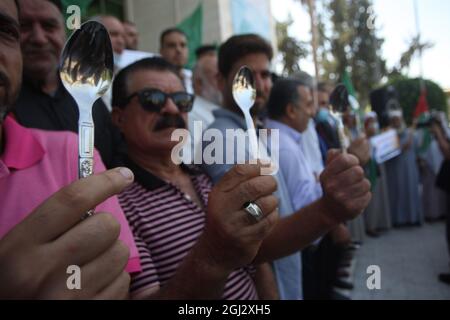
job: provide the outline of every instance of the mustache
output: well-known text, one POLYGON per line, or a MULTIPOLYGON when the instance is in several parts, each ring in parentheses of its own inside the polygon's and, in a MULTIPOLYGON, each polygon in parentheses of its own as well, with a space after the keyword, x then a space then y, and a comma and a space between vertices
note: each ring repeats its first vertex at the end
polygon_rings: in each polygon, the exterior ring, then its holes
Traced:
POLYGON ((185 120, 179 115, 169 115, 171 116, 166 115, 161 118, 156 124, 153 130, 155 132, 174 127, 174 128, 181 129, 186 129, 187 127, 185 120))
POLYGON ((49 46, 43 46, 45 47, 40 46, 36 46, 32 44, 28 44, 30 45, 25 45, 22 50, 22 51, 24 55, 35 54, 40 54, 44 53, 49 54, 54 54, 57 52, 56 51, 53 47, 49 46))
POLYGON ((264 98, 264 93, 262 91, 258 90, 256 90, 256 97, 260 97, 264 98))

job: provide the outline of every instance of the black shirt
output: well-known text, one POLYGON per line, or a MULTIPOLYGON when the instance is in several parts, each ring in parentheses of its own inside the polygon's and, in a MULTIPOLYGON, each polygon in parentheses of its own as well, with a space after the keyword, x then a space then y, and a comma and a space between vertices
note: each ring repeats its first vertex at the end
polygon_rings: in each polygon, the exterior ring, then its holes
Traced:
MULTIPOLYGON (((20 94, 13 112, 18 122, 25 127, 56 131, 71 131, 78 134, 78 126, 79 112, 75 101, 61 83, 54 96, 50 96, 34 86, 30 82, 24 81, 20 94)), ((110 114, 103 101, 99 98, 93 106, 93 119, 95 126, 94 144, 107 168, 111 168, 121 163, 120 159, 124 151, 124 144, 119 131, 112 123, 110 114)))

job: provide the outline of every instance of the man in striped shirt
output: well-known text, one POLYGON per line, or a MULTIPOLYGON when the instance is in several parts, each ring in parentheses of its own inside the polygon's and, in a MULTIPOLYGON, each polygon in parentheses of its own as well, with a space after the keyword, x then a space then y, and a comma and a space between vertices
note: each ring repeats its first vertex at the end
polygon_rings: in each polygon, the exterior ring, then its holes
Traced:
POLYGON ((305 210, 293 218, 282 219, 281 227, 276 226, 278 200, 271 194, 278 188, 273 176, 260 176, 261 169, 260 165, 244 165, 232 167, 212 189, 209 178, 194 168, 176 164, 172 159, 172 150, 179 142, 170 140, 174 129, 186 127, 187 115, 192 105, 192 98, 187 94, 175 69, 161 58, 150 58, 139 61, 122 70, 115 79, 113 86, 113 120, 123 134, 128 146, 127 166, 132 169, 136 177, 136 182, 119 196, 121 204, 128 219, 140 253, 142 272, 133 275, 130 294, 133 298, 156 299, 256 299, 257 295, 249 264, 267 262, 294 253, 343 220, 357 216, 368 203, 370 196, 363 172, 354 169, 358 161, 350 156, 330 155, 334 158, 321 178, 328 192, 326 199, 305 210), (262 210, 263 218, 256 222, 242 209, 247 202, 255 202, 262 210), (367 190, 360 198, 353 198, 354 189, 367 190), (346 186, 339 190, 339 195, 331 188, 332 184, 346 186), (340 208, 340 215, 331 214, 340 208))
POLYGON ((277 218, 277 201, 271 194, 277 187, 272 177, 259 177, 259 166, 243 166, 235 168, 213 191, 210 179, 198 169, 174 163, 171 157, 172 149, 178 142, 171 141, 171 133, 178 128, 186 128, 187 112, 192 104, 192 96, 187 94, 175 69, 162 58, 148 58, 123 69, 117 76, 113 88, 113 119, 124 135, 128 148, 128 158, 125 164, 135 173, 135 183, 121 194, 119 200, 129 221, 140 254, 142 271, 132 276, 131 297, 139 298, 191 299, 195 298, 258 299, 249 265, 254 258, 262 240, 272 228, 277 218), (242 209, 243 205, 250 201, 257 203, 268 217, 256 223, 242 209))

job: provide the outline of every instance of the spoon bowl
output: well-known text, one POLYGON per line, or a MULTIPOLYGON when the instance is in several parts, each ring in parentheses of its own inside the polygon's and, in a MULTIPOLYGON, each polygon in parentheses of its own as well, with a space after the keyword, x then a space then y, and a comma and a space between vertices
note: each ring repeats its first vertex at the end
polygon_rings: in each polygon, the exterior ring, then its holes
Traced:
POLYGON ((232 87, 232 91, 233 97, 236 103, 240 108, 244 115, 246 122, 249 139, 250 146, 249 151, 249 156, 250 160, 256 160, 258 157, 258 141, 254 124, 253 120, 250 113, 251 108, 253 107, 256 99, 256 91, 254 83, 253 71, 246 66, 244 66, 239 69, 233 81, 232 87))

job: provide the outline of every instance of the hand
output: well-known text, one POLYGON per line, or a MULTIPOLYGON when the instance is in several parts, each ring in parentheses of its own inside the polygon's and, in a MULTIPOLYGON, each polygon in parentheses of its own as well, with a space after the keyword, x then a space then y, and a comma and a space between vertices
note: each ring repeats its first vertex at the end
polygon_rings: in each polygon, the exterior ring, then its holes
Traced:
POLYGON ((352 238, 349 229, 343 224, 339 224, 336 228, 331 231, 330 230, 330 235, 333 242, 336 245, 343 247, 347 246, 351 244, 352 238))
POLYGON ((363 166, 369 162, 371 155, 370 143, 366 137, 365 134, 357 139, 354 140, 351 144, 348 149, 348 153, 349 153, 357 157, 359 161, 359 163, 363 166))
POLYGON ((209 255, 215 263, 226 271, 231 271, 251 263, 254 259, 264 238, 268 235, 275 225, 278 218, 277 208, 278 204, 277 198, 272 195, 277 189, 276 180, 271 176, 260 176, 261 165, 239 165, 232 168, 213 189, 209 197, 205 230, 201 239, 208 248, 209 255), (241 210, 246 202, 254 202, 260 207, 265 217, 258 222, 246 212, 241 210))
POLYGON ((118 240, 120 225, 110 214, 97 214, 83 221, 80 220, 87 211, 115 194, 119 193, 133 181, 133 174, 127 169, 115 169, 96 176, 77 181, 56 193, 31 213, 28 217, 9 232, 0 242, 0 298, 11 299, 111 299, 126 298, 129 290, 129 275, 124 271, 129 255, 128 248, 118 240), (70 276, 67 272, 67 268, 72 265, 81 267, 81 290, 68 290, 67 281, 70 276))
POLYGON ((366 208, 370 201, 371 197, 370 189, 371 187, 370 182, 365 178, 364 171, 360 165, 358 160, 355 156, 348 154, 342 154, 336 150, 331 150, 328 154, 326 167, 320 178, 324 194, 321 200, 327 209, 328 216, 336 225, 343 222, 356 218, 366 208))

